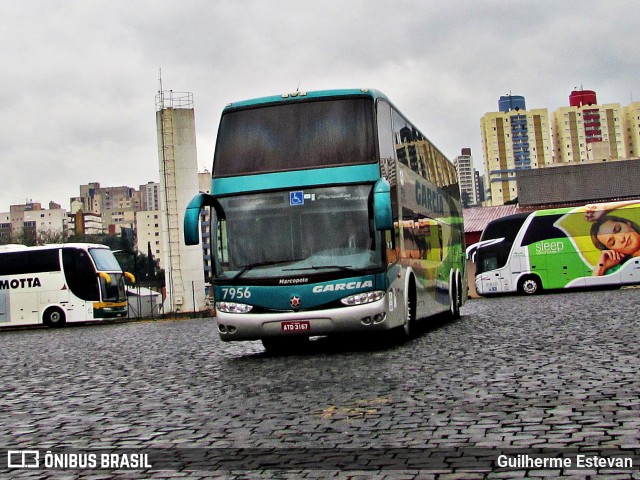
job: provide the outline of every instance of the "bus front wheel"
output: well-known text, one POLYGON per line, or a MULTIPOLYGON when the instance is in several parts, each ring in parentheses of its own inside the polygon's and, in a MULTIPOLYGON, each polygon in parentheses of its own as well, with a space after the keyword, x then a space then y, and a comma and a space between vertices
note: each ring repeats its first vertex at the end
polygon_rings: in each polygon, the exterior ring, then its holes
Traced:
POLYGON ((533 295, 539 293, 542 289, 540 281, 537 277, 533 276, 528 276, 523 278, 519 282, 518 290, 522 294, 529 295, 533 295))
POLYGON ((396 339, 399 344, 411 339, 414 335, 414 332, 416 320, 416 307, 417 301, 415 281, 413 277, 411 277, 408 284, 406 295, 407 295, 404 320, 403 325, 396 327, 396 339))
POLYGON ((52 327, 59 327, 65 324, 66 320, 65 312, 59 308, 55 307, 51 307, 44 311, 43 317, 43 321, 45 325, 52 327))

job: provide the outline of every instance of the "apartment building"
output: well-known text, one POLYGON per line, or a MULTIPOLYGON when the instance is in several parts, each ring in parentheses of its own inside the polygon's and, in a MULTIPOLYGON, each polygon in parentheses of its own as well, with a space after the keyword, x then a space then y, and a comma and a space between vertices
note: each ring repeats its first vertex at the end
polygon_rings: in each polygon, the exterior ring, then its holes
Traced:
POLYGON ((493 205, 502 205, 517 198, 516 171, 541 167, 552 162, 553 148, 550 131, 548 109, 538 109, 526 110, 525 97, 508 95, 499 98, 499 111, 486 113, 480 121, 484 160, 486 193, 493 205))
POLYGON ((67 213, 67 227, 68 235, 98 235, 104 233, 102 225, 102 215, 89 212, 85 213, 80 208, 73 209, 73 203, 71 207, 72 211, 67 213))
POLYGON ((554 143, 555 163, 563 164, 618 160, 626 158, 628 153, 627 140, 623 130, 623 111, 621 105, 617 103, 598 105, 596 92, 591 90, 574 90, 569 97, 569 106, 559 108, 554 112, 552 126, 554 143))
POLYGON ((160 210, 160 184, 157 182, 148 182, 147 184, 139 186, 140 198, 141 203, 140 208, 143 211, 155 211, 160 210))
POLYGON ((626 153, 627 158, 640 158, 640 102, 633 102, 622 109, 623 123, 623 132, 626 137, 627 155, 626 153))
POLYGON ((502 205, 518 197, 516 172, 523 170, 575 164, 624 160, 640 157, 640 102, 633 102, 625 108, 618 103, 598 105, 596 91, 580 89, 572 91, 569 97, 569 106, 559 107, 550 117, 546 109, 526 110, 524 97, 511 95, 500 97, 499 112, 488 112, 481 120, 481 127, 485 172, 486 192, 491 205, 502 205))
POLYGON ((160 185, 156 182, 150 182, 139 186, 138 190, 129 186, 102 187, 99 182, 94 182, 84 185, 80 185, 80 195, 70 200, 72 214, 80 211, 100 215, 102 222, 102 232, 110 234, 119 234, 122 228, 136 229, 136 213, 142 211, 160 211, 160 185))
POLYGON ((463 148, 460 155, 454 158, 453 162, 457 171, 463 208, 467 208, 478 204, 479 200, 477 178, 476 172, 473 163, 473 159, 470 148, 463 148))
POLYGON ((135 223, 137 250, 140 254, 149 255, 150 251, 153 258, 159 260, 159 265, 161 269, 165 269, 164 248, 162 237, 162 228, 163 224, 162 213, 160 210, 143 210, 135 213, 135 223))
POLYGON ((0 213, 0 243, 12 243, 16 242, 25 243, 34 243, 44 236, 54 239, 58 236, 62 236, 66 231, 67 216, 66 210, 62 209, 60 205, 50 201, 48 209, 42 208, 41 203, 30 201, 24 204, 11 205, 9 212, 0 213))

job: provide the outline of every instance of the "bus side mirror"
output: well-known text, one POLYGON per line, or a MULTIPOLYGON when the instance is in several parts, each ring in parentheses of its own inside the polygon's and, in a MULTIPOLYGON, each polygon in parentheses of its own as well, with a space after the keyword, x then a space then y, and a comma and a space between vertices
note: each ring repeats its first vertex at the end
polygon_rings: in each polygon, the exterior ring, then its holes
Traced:
POLYGON ((393 229, 393 224, 391 200, 390 185, 388 181, 384 178, 380 178, 374 186, 373 193, 373 203, 375 227, 378 230, 388 230, 393 229))
POLYGON ((209 206, 213 207, 219 219, 225 218, 224 211, 216 198, 206 193, 200 193, 191 199, 185 211, 184 224, 184 239, 186 245, 198 245, 200 241, 200 213, 203 207, 209 206))
POLYGON ((98 274, 99 277, 105 280, 106 283, 109 284, 111 283, 111 277, 108 273, 100 271, 98 274))

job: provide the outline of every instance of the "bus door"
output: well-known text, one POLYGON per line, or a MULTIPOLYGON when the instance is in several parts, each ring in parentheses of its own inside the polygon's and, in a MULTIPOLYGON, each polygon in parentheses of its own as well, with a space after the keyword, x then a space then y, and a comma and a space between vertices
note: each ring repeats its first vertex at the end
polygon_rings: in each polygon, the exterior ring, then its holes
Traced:
POLYGON ((512 277, 514 281, 524 272, 529 272, 529 260, 526 255, 525 251, 521 249, 515 249, 512 255, 511 260, 509 263, 512 277))
POLYGON ((510 242, 505 242, 504 239, 497 239, 486 243, 477 249, 475 257, 475 261, 477 266, 476 277, 480 276, 481 280, 481 286, 480 290, 486 293, 500 293, 508 290, 509 281, 505 276, 505 267, 511 245, 510 242))

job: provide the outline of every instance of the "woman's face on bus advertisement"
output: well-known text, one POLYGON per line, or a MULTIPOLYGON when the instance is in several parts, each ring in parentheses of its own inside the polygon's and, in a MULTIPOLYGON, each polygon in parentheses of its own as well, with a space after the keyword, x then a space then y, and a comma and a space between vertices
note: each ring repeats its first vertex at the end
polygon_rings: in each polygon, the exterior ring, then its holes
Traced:
POLYGON ((597 234, 598 239, 608 250, 612 250, 627 255, 640 254, 640 233, 636 232, 629 223, 613 220, 606 220, 600 227, 597 234))

